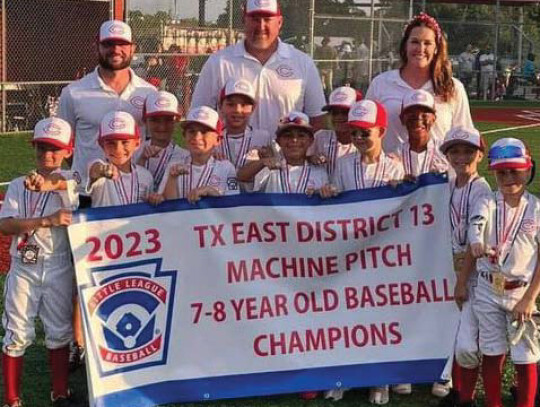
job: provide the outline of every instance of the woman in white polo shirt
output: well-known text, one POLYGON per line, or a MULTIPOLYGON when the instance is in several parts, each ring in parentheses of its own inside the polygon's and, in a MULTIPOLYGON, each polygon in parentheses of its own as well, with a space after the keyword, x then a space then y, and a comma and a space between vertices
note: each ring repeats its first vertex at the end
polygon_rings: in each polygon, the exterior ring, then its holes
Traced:
POLYGON ((436 101, 437 118, 432 130, 432 138, 438 147, 444 139, 446 132, 455 126, 472 127, 468 98, 463 85, 460 81, 452 77, 451 63, 448 59, 447 43, 443 33, 437 21, 424 12, 413 18, 406 27, 399 48, 402 68, 382 73, 372 81, 367 92, 366 98, 378 101, 384 105, 388 113, 388 128, 384 143, 384 149, 386 153, 394 153, 398 151, 400 146, 407 138, 407 134, 399 119, 403 97, 412 89, 422 89, 432 93, 436 101))

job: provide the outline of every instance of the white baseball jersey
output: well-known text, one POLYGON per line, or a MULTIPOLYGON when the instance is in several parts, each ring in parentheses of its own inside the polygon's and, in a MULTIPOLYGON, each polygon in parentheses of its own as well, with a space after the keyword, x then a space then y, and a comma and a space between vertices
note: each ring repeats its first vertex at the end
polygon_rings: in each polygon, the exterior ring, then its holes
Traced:
MULTIPOLYGON (((396 153, 400 149, 400 145, 407 141, 407 134, 399 118, 403 99, 413 88, 401 78, 399 70, 392 70, 380 74, 371 81, 365 98, 380 102, 385 106, 388 116, 388 127, 383 143, 385 153, 396 153)), ((467 94, 461 82, 453 77, 454 85, 456 90, 454 98, 447 103, 435 96, 431 79, 420 88, 433 94, 435 98, 436 114, 436 120, 431 130, 432 136, 437 146, 441 144, 447 132, 453 127, 459 126, 466 127, 473 127, 467 94)))
POLYGON ((343 144, 338 141, 335 131, 322 129, 316 132, 315 135, 313 154, 321 154, 325 156, 327 160, 326 167, 329 177, 332 178, 336 169, 338 158, 339 158, 356 151, 356 147, 351 143, 347 144, 343 144))
POLYGON ((191 158, 189 157, 180 162, 170 163, 159 189, 162 194, 168 180, 171 167, 176 164, 183 164, 188 172, 177 177, 177 185, 179 198, 186 198, 189 192, 193 189, 209 185, 217 189, 222 195, 233 195, 239 193, 236 175, 236 171, 232 163, 226 160, 217 160, 211 157, 205 165, 195 165, 191 164, 191 158))
MULTIPOLYGON (((148 158, 144 166, 151 174, 154 180, 153 191, 157 191, 160 184, 164 176, 166 168, 170 162, 181 161, 185 159, 190 153, 186 150, 171 142, 168 146, 160 151, 156 156, 148 158)), ((135 153, 132 160, 133 162, 137 162, 145 148, 143 147, 151 145, 151 140, 146 140, 135 153)))
MULTIPOLYGON (((147 95, 155 91, 155 87, 145 81, 130 70, 131 80, 120 96, 102 80, 98 73, 98 67, 95 70, 79 80, 70 84, 61 91, 58 116, 70 123, 75 135, 75 142, 72 169, 79 172, 83 178, 83 186, 86 182, 87 165, 95 159, 105 159, 104 154, 98 143, 98 136, 100 123, 105 114, 112 111, 124 111, 130 113, 142 128, 142 118, 143 108, 147 95)), ((142 139, 146 139, 143 132, 142 139)))
POLYGON ((311 58, 291 45, 279 41, 277 50, 264 65, 245 50, 244 42, 240 41, 212 55, 204 65, 192 97, 192 108, 204 105, 217 109, 219 94, 227 81, 233 78, 239 79, 243 78, 254 85, 257 104, 249 122, 254 129, 262 129, 268 131, 273 138, 280 119, 291 111, 302 111, 312 118, 323 114, 322 109, 325 104, 325 99, 319 75, 316 66, 311 58))
MULTIPOLYGON (((2 322, 5 332, 2 348, 3 352, 13 357, 22 356, 35 337, 35 318, 39 317, 44 325, 45 337, 45 344, 48 349, 56 349, 68 345, 72 338, 72 295, 74 272, 66 227, 38 228, 33 232, 13 238, 10 250, 11 258, 11 265, 4 287, 4 311, 2 317, 2 322), (23 247, 38 247, 37 260, 35 264, 26 264, 22 262, 23 247)), ((56 192, 31 192, 24 187, 24 177, 17 178, 10 183, 0 213, 0 218, 34 218, 51 215, 62 208, 74 210, 79 202, 76 192, 77 182, 69 171, 59 171, 68 182, 68 191, 56 192)))
POLYGON ((315 166, 310 164, 306 161, 303 165, 293 166, 283 163, 282 168, 270 170, 266 167, 256 174, 254 182, 254 192, 279 193, 306 193, 307 190, 312 189, 317 190, 330 182, 324 166, 315 166))
POLYGON ((426 150, 420 153, 417 153, 411 150, 408 142, 404 142, 398 151, 398 154, 401 159, 403 166, 406 175, 418 176, 425 173, 431 172, 435 172, 439 173, 447 171, 451 168, 450 167, 444 155, 439 150, 432 138, 428 143, 426 150))
MULTIPOLYGON (((90 178, 88 174, 88 183, 86 187, 86 192, 92 197, 92 207, 100 207, 126 205, 145 202, 149 193, 153 192, 153 179, 151 173, 143 167, 132 163, 131 168, 131 172, 127 173, 119 171, 119 178, 115 180, 104 177, 100 178, 90 185, 90 178)), ((105 164, 107 163, 101 160, 95 160, 90 165, 88 171, 93 164, 97 162, 105 164)))
POLYGON ((362 163, 362 155, 357 151, 337 159, 337 167, 331 182, 341 191, 354 190, 379 187, 386 185, 392 180, 401 181, 404 176, 404 172, 402 164, 397 157, 391 157, 381 152, 378 163, 368 164, 362 163))

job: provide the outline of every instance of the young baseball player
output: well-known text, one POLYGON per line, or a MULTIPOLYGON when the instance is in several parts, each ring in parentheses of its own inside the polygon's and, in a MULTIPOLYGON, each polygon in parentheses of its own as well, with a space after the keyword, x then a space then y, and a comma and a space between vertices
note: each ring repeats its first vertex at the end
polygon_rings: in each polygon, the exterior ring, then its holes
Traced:
POLYGON ((431 137, 431 129, 436 120, 435 101, 432 95, 428 91, 421 90, 412 90, 405 95, 402 102, 402 108, 400 116, 401 122, 408 134, 408 141, 401 146, 401 156, 405 172, 406 179, 413 180, 418 176, 424 173, 433 172, 444 172, 448 170, 448 164, 444 156, 440 153, 431 137))
POLYGON ((66 121, 58 118, 48 118, 38 122, 34 130, 33 143, 35 147, 37 167, 29 176, 14 179, 9 186, 0 213, 0 233, 13 236, 10 250, 11 258, 11 267, 5 283, 3 322, 5 333, 3 340, 2 369, 5 407, 22 406, 20 388, 23 366, 23 356, 27 347, 32 343, 35 337, 35 318, 40 317, 45 333, 45 344, 48 350, 52 384, 51 398, 53 406, 69 406, 73 402, 68 386, 68 370, 69 344, 72 338, 71 316, 72 312, 72 294, 74 273, 66 227, 72 220, 71 211, 76 208, 78 197, 75 191, 77 183, 70 172, 61 171, 62 162, 71 156, 73 143, 71 127, 66 121), (62 192, 39 191, 44 176, 55 176, 61 174, 67 190, 62 192))
POLYGON ((110 112, 105 115, 101 121, 98 141, 105 154, 106 161, 98 159, 90 163, 88 174, 88 180, 87 191, 92 199, 92 207, 114 206, 132 204, 146 201, 153 190, 153 179, 151 173, 145 168, 134 163, 132 158, 140 143, 139 129, 134 119, 128 112, 110 112))
MULTIPOLYGON (((254 90, 250 82, 243 79, 230 79, 222 90, 219 101, 220 105, 220 111, 224 124, 223 139, 219 145, 218 149, 224 158, 234 164, 236 170, 244 166, 247 162, 257 159, 257 152, 263 150, 270 150, 271 148, 273 139, 266 130, 258 129, 253 129, 248 124, 256 104, 254 90)), ((240 183, 240 189, 243 191, 251 191, 254 186, 250 183, 240 183)))
POLYGON ((206 196, 217 196, 234 194, 238 193, 236 174, 233 164, 226 160, 216 160, 213 155, 221 140, 222 125, 217 112, 206 106, 202 106, 189 111, 186 120, 181 123, 189 156, 180 162, 171 163, 166 171, 166 175, 160 187, 160 193, 152 203, 157 204, 163 200, 187 198, 189 202, 194 203, 206 196))
POLYGON ((329 96, 329 103, 322 109, 329 112, 333 130, 322 129, 315 133, 314 152, 314 156, 321 162, 325 163, 328 175, 332 178, 337 165, 338 158, 342 157, 350 153, 354 152, 355 148, 351 140, 351 130, 347 122, 351 105, 362 98, 361 92, 349 87, 344 86, 335 89, 329 96))
MULTIPOLYGON (((491 194, 491 190, 486 180, 478 175, 477 168, 484 155, 485 143, 479 132, 475 129, 456 127, 449 131, 440 147, 440 151, 445 155, 456 175, 455 180, 451 180, 451 190, 450 207, 454 269, 458 275, 462 271, 466 249, 469 242, 468 233, 471 219, 477 216, 478 203, 491 194)), ((478 348, 478 320, 472 308, 472 302, 476 285, 477 276, 474 272, 468 280, 468 296, 471 301, 466 302, 461 310, 460 318, 454 351, 455 357, 452 369, 452 384, 453 388, 446 398, 441 401, 440 406, 466 405, 473 402, 477 379, 480 360, 480 354, 478 348)))
POLYGON ((146 168, 152 175, 154 180, 153 191, 157 191, 165 173, 165 170, 170 162, 180 161, 189 154, 186 150, 176 145, 172 139, 179 114, 177 98, 171 93, 164 91, 160 91, 149 94, 146 99, 143 117, 150 139, 145 141, 139 148, 135 155, 135 160, 137 164, 146 168))
POLYGON ((498 191, 480 202, 477 216, 471 219, 470 238, 470 249, 464 263, 463 272, 458 275, 455 292, 456 302, 461 309, 467 300, 471 301, 479 323, 479 347, 482 354, 482 375, 486 398, 486 407, 501 407, 501 380, 504 361, 508 348, 517 373, 517 407, 533 407, 537 384, 536 364, 540 354, 535 329, 530 320, 535 308, 535 301, 540 291, 540 265, 538 261, 540 236, 538 221, 540 217, 540 200, 526 191, 526 185, 530 181, 533 165, 529 150, 522 141, 512 138, 504 138, 495 142, 489 150, 489 167, 495 174, 498 191), (468 281, 475 269, 473 257, 477 258, 476 265, 479 280, 472 299, 468 299, 468 281))
POLYGON ((384 186, 393 181, 398 182, 403 179, 404 174, 401 162, 396 158, 386 155, 382 149, 382 142, 386 131, 387 123, 386 111, 383 105, 371 100, 364 100, 353 103, 348 114, 348 125, 351 130, 351 136, 354 152, 339 158, 337 162, 337 167, 332 180, 338 191, 354 190, 384 186))
POLYGON ((314 129, 309 123, 309 119, 304 113, 293 111, 281 120, 276 133, 276 140, 281 150, 281 157, 270 157, 251 162, 238 171, 238 179, 244 182, 254 181, 254 191, 272 193, 304 193, 311 194, 315 192, 324 193, 321 188, 329 184, 328 176, 324 167, 310 164, 307 160, 307 153, 314 140, 314 129))

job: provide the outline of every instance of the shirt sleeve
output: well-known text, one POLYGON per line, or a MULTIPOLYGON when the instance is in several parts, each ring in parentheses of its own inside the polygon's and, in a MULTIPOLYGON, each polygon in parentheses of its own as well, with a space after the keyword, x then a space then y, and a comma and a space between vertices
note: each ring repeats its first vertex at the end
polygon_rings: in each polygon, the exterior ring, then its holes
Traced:
POLYGON ((19 187, 14 179, 10 184, 6 193, 4 200, 0 210, 0 218, 18 218, 20 217, 18 193, 19 187))
POLYGON ((307 68, 305 82, 306 80, 306 86, 304 100, 304 112, 310 117, 315 117, 323 115, 324 113, 322 109, 326 103, 321 80, 317 69, 312 59, 307 56, 306 57, 310 59, 307 62, 307 68))
POLYGON ((460 81, 454 78, 454 82, 456 91, 455 100, 453 101, 454 105, 452 119, 452 127, 458 127, 458 126, 470 128, 474 127, 471 115, 468 97, 463 85, 460 81))
POLYGON ((70 91, 69 86, 63 89, 59 101, 58 116, 66 121, 71 125, 73 132, 75 131, 76 121, 76 117, 73 104, 73 100, 70 91))
POLYGON ((485 243, 485 234, 486 228, 490 213, 492 200, 489 196, 485 196, 478 204, 474 214, 471 218, 467 234, 469 239, 469 244, 480 243, 485 243))

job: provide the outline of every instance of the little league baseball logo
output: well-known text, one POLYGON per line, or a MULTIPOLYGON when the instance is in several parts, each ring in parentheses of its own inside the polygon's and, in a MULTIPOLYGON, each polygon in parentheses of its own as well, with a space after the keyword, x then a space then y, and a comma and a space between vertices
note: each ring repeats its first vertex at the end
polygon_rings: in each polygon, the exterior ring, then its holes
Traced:
MULTIPOLYGON (((135 269, 128 273, 121 272, 117 277, 107 278, 96 286, 86 288, 82 290, 85 307, 86 324, 89 331, 96 361, 102 376, 122 372, 136 370, 149 366, 165 364, 168 349, 171 315, 174 297, 174 286, 176 279, 176 272, 160 272, 161 260, 152 260, 145 263, 155 262, 155 275, 147 275, 135 269)), ((114 274, 123 269, 126 265, 109 266, 109 272, 114 274)))
POLYGON ((277 74, 281 77, 285 78, 289 78, 293 76, 294 75, 294 71, 293 68, 287 65, 283 64, 280 64, 276 69, 277 74))

